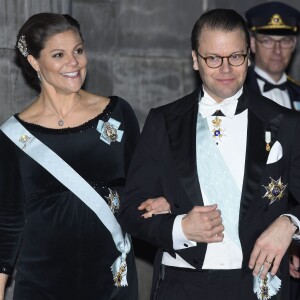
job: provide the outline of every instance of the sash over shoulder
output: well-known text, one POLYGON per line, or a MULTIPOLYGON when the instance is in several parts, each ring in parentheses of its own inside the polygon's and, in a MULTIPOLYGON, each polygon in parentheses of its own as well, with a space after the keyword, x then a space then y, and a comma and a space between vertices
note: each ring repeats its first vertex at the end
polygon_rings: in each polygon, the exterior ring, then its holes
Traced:
POLYGON ((0 128, 7 137, 29 156, 37 162, 72 192, 94 212, 104 225, 110 232, 116 246, 116 247, 121 254, 116 260, 111 267, 114 282, 117 287, 125 286, 128 285, 127 280, 127 269, 126 258, 131 248, 130 238, 127 233, 124 236, 121 228, 113 213, 105 201, 93 188, 90 184, 86 181, 69 165, 53 151, 34 136, 12 115, 0 128))

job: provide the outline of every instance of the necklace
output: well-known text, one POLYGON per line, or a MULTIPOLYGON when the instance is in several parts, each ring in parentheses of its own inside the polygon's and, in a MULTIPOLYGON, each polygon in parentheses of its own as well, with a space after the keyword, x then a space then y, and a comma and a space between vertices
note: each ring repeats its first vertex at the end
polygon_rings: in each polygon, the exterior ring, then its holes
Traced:
POLYGON ((78 100, 72 108, 71 106, 71 108, 68 112, 61 116, 54 110, 52 109, 44 102, 45 107, 53 113, 58 117, 58 126, 63 126, 64 124, 64 119, 79 103, 79 98, 78 100))

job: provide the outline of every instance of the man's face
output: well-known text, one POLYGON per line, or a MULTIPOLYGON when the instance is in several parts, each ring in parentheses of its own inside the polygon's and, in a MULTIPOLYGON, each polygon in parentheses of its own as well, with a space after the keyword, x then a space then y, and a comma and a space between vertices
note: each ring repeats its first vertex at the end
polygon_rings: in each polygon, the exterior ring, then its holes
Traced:
MULTIPOLYGON (((220 102, 227 98, 232 96, 237 93, 244 83, 249 62, 248 56, 240 66, 231 66, 228 62, 228 58, 223 58, 223 64, 217 68, 212 68, 208 67, 204 59, 199 56, 195 51, 192 52, 193 62, 193 69, 198 70, 203 83, 204 88, 206 91, 215 101, 220 102)), ((203 57, 210 57, 213 61, 215 56, 228 56, 238 54, 247 54, 248 52, 244 33, 239 29, 232 31, 212 30, 214 29, 203 28, 200 34, 199 40, 198 53, 203 57)))
POLYGON ((296 45, 296 36, 277 36, 260 34, 256 34, 256 36, 251 36, 251 49, 255 56, 255 64, 270 75, 276 82, 281 78, 287 67, 290 61, 291 57, 296 45))

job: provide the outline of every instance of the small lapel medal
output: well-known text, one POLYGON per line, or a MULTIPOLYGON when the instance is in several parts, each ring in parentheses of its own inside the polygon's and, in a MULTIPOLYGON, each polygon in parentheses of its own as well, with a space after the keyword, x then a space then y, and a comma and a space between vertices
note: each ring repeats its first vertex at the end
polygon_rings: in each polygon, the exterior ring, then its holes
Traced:
POLYGON ((266 150, 268 152, 269 152, 271 148, 270 149, 271 137, 271 133, 270 131, 266 131, 265 134, 266 150))
POLYGON ((29 135, 24 134, 20 136, 19 141, 19 142, 23 143, 22 151, 23 150, 27 149, 26 148, 27 143, 30 141, 31 137, 27 136, 29 135))

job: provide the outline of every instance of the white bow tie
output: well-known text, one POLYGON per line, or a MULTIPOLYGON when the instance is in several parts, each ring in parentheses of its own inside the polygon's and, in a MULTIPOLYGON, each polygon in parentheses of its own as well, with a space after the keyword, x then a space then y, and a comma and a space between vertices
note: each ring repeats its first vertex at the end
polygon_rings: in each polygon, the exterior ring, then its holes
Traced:
POLYGON ((201 117, 206 118, 212 115, 218 110, 219 110, 227 117, 232 118, 235 114, 236 108, 238 103, 238 99, 226 99, 219 103, 218 103, 211 99, 206 97, 202 97, 201 101, 199 103, 199 112, 203 116, 201 117))

